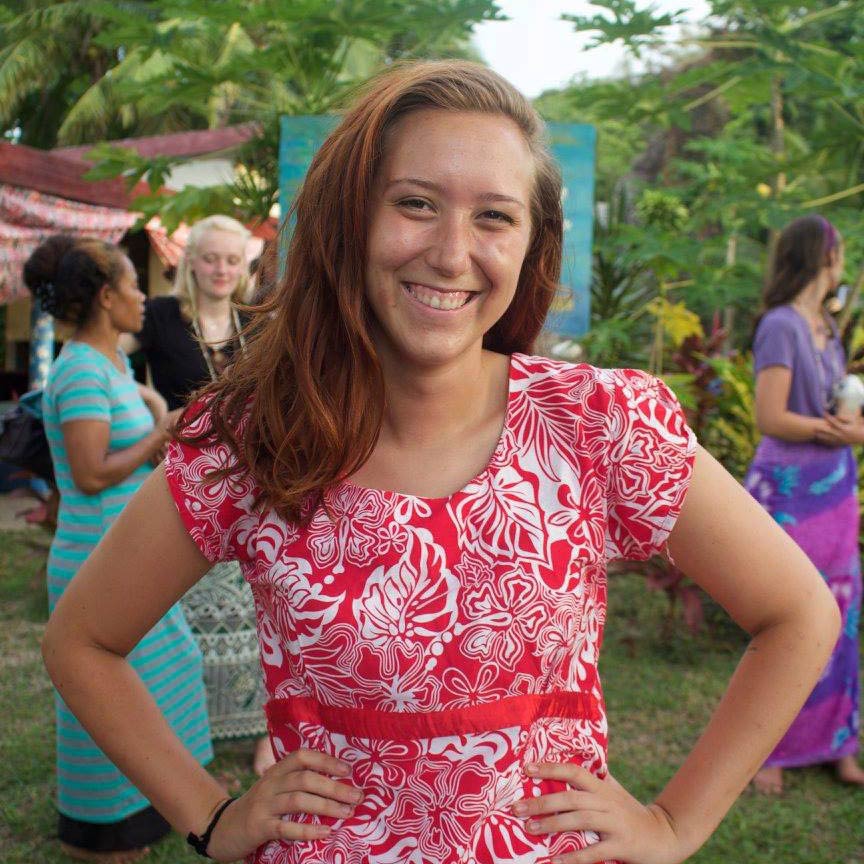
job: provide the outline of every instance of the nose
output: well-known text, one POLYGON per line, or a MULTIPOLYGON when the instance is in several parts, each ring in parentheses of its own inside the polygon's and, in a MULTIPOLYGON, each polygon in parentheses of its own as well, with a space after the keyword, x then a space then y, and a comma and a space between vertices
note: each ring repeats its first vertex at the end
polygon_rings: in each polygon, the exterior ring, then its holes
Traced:
POLYGON ((472 241, 470 221, 457 213, 441 217, 432 241, 427 251, 427 263, 441 275, 452 278, 461 275, 470 268, 472 241))

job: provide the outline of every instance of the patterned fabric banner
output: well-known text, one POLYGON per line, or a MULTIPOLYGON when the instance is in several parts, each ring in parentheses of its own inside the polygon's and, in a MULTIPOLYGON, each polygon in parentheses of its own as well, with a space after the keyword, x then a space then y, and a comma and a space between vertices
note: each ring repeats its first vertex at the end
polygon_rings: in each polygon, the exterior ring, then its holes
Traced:
POLYGON ((34 249, 45 239, 54 234, 63 233, 94 237, 117 243, 137 219, 136 214, 123 210, 86 204, 6 184, 0 184, 0 305, 28 295, 22 276, 23 265, 34 249))

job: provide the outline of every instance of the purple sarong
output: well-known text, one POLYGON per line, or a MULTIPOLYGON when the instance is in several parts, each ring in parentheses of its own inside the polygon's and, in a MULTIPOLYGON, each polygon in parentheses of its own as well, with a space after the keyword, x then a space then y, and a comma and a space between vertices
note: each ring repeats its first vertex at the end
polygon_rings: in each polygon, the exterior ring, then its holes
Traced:
POLYGON ((789 730, 766 761, 765 766, 794 767, 833 761, 857 752, 859 729, 859 645, 858 634, 862 588, 859 548, 859 506, 857 496, 856 464, 850 448, 828 448, 813 444, 793 445, 768 439, 762 442, 744 481, 747 489, 798 544, 817 568, 833 592, 842 613, 842 630, 831 658, 814 690, 789 730))

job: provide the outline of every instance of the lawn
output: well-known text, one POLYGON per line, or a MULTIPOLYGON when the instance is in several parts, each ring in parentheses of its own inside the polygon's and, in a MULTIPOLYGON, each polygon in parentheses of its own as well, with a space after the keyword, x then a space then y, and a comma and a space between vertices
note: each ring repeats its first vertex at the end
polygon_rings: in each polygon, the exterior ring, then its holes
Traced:
MULTIPOLYGON (((710 634, 692 638, 679 624, 667 622, 664 595, 648 592, 639 576, 619 575, 611 579, 609 621, 602 664, 611 724, 610 760, 613 773, 636 794, 646 800, 657 793, 700 731, 734 666, 744 638, 713 613, 710 634)), ((6 535, 0 548, 0 740, 0 861, 4 864, 68 864, 54 842, 52 693, 39 658, 38 645, 45 617, 44 566, 48 537, 37 530, 6 535)), ((826 769, 814 768, 787 773, 787 790, 781 798, 769 799, 747 793, 740 800, 708 844, 691 862, 704 864, 864 864, 864 791, 852 791, 837 784, 826 769)), ((248 782, 249 747, 244 743, 217 746, 216 770, 248 782)), ((176 834, 157 846, 147 860, 156 864, 200 861, 176 834)))

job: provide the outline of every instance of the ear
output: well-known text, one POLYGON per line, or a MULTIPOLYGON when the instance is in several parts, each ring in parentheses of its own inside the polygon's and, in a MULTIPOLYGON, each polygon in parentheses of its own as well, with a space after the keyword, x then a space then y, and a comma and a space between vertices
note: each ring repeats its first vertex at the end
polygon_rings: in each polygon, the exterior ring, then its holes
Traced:
POLYGON ((109 283, 105 283, 99 290, 96 295, 95 300, 99 307, 105 310, 110 310, 113 304, 113 295, 114 293, 109 283))

